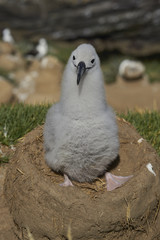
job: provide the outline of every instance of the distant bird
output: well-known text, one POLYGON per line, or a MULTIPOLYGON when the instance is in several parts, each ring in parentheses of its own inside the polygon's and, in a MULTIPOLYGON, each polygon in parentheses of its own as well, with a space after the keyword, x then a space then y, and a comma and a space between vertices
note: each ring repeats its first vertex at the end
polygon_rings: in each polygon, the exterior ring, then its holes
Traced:
POLYGON ((48 111, 44 128, 44 140, 45 156, 47 164, 55 171, 64 174, 65 181, 61 186, 73 186, 71 179, 80 182, 90 182, 94 180, 99 176, 105 174, 107 182, 107 189, 112 190, 119 186, 128 180, 132 176, 124 177, 119 177, 106 172, 109 165, 115 160, 118 155, 119 149, 119 143, 117 127, 115 116, 112 110, 108 105, 106 101, 103 76, 101 71, 99 58, 93 46, 89 44, 82 44, 74 51, 72 53, 69 59, 63 75, 60 101, 52 106, 48 111))
POLYGON ((25 54, 25 57, 29 58, 30 60, 30 58, 33 59, 31 58, 42 59, 48 52, 48 45, 46 39, 42 38, 40 40, 39 38, 38 46, 37 44, 36 48, 31 49, 30 51, 25 54))
POLYGON ((11 33, 10 29, 6 28, 2 31, 2 41, 7 42, 13 44, 14 42, 14 40, 11 33))

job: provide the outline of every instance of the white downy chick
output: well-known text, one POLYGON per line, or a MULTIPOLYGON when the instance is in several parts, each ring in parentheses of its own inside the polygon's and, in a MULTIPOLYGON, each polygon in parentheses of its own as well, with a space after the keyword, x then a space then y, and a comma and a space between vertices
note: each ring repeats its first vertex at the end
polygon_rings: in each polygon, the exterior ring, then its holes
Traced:
POLYGON ((94 180, 99 176, 106 174, 107 188, 109 191, 114 189, 128 180, 132 176, 124 177, 118 177, 106 172, 109 164, 115 160, 118 155, 119 149, 118 131, 114 113, 106 101, 103 76, 100 66, 100 60, 93 46, 89 44, 82 44, 73 51, 69 59, 63 75, 61 90, 61 96, 60 101, 52 106, 48 111, 44 128, 44 140, 45 156, 47 164, 55 171, 64 174, 65 180, 63 186, 72 185, 71 179, 80 182, 90 182, 94 180))

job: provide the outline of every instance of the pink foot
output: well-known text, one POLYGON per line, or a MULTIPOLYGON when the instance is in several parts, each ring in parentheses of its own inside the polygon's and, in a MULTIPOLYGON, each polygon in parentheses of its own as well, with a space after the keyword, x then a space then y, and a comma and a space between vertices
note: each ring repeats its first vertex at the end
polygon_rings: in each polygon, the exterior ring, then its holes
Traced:
POLYGON ((71 181, 65 173, 64 176, 64 181, 61 185, 60 183, 60 186, 66 186, 64 187, 69 186, 74 186, 71 181))
POLYGON ((105 177, 106 177, 107 187, 107 191, 111 191, 119 187, 126 182, 132 177, 134 176, 132 175, 123 177, 121 176, 117 176, 110 173, 106 172, 105 177))

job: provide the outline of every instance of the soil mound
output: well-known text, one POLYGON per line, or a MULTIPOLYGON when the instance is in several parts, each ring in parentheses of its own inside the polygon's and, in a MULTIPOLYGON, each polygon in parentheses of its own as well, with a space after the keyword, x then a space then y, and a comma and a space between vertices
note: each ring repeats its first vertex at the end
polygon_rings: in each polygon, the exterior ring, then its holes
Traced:
POLYGON ((18 144, 14 155, 7 172, 5 182, 5 196, 15 223, 15 234, 21 239, 28 239, 31 233, 35 240, 56 240, 67 239, 96 240, 100 239, 115 240, 135 240, 144 239, 142 240, 160 239, 160 230, 158 226, 160 223, 160 216, 159 212, 160 202, 160 175, 159 171, 160 165, 160 161, 154 149, 144 140, 142 140, 140 136, 132 126, 123 119, 118 119, 120 143, 120 153, 115 165, 110 169, 114 174, 123 176, 132 174, 135 176, 123 186, 111 192, 107 192, 106 186, 104 178, 100 178, 91 184, 87 183, 79 183, 73 182, 75 187, 62 187, 58 185, 63 181, 63 176, 55 173, 45 164, 43 148, 43 126, 37 128, 25 136, 18 144), (146 164, 151 163, 156 176, 148 170, 146 164))

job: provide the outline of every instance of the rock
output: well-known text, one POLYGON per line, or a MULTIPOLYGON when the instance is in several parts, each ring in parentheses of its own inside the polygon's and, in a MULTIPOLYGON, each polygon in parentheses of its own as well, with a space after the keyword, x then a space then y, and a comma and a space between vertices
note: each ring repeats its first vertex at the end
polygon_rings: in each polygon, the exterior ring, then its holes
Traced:
POLYGON ((139 1, 135 0, 126 0, 122 1, 116 0, 98 0, 100 1, 92 0, 79 0, 75 1, 71 0, 52 1, 46 0, 26 0, 24 1, 12 0, 0 1, 1 31, 7 24, 14 32, 14 30, 25 37, 38 36, 43 34, 54 39, 67 40, 82 39, 87 38, 91 39, 100 38, 102 41, 106 49, 118 49, 124 52, 141 55, 156 53, 160 52, 160 33, 159 29, 160 21, 160 2, 158 1, 143 0, 139 1))
POLYGON ((140 136, 130 124, 122 119, 118 119, 120 143, 120 161, 117 161, 115 168, 111 171, 117 175, 134 175, 134 177, 124 185, 112 192, 107 192, 105 181, 103 177, 92 183, 80 183, 74 182, 75 187, 62 187, 59 185, 63 180, 63 176, 55 173, 47 166, 44 160, 43 143, 43 129, 42 125, 26 135, 18 144, 6 175, 5 184, 5 195, 9 208, 14 220, 15 226, 14 230, 20 239, 26 232, 26 228, 30 230, 35 240, 41 240, 45 238, 50 240, 59 239, 68 239, 69 234, 75 239, 90 240, 115 239, 120 240, 132 239, 136 240, 143 239, 147 240, 156 238, 160 233, 160 229, 155 227, 160 225, 159 199, 156 197, 160 195, 160 173, 158 169, 160 168, 160 160, 155 151, 145 140, 139 143, 140 136), (146 165, 151 162, 156 176, 149 172, 146 165))
POLYGON ((2 54, 4 55, 0 55, 0 68, 4 69, 6 71, 11 71, 15 70, 24 66, 24 61, 20 55, 19 54, 15 55, 7 54, 2 54))
POLYGON ((9 83, 2 77, 0 77, 0 104, 5 103, 9 103, 11 100, 13 96, 13 91, 12 93, 13 89, 13 86, 9 83))
POLYGON ((6 42, 0 42, 0 55, 5 54, 14 54, 16 51, 15 47, 13 47, 15 46, 11 44, 6 42))
POLYGON ((41 103, 51 103, 55 102, 59 100, 60 92, 60 84, 63 71, 63 67, 61 63, 59 62, 57 58, 50 56, 48 56, 44 58, 39 62, 38 63, 34 61, 30 68, 30 71, 37 71, 38 75, 35 79, 35 89, 34 94, 31 94, 26 101, 26 103, 32 104, 41 103))
POLYGON ((127 59, 122 61, 119 67, 119 75, 125 79, 128 80, 136 80, 142 78, 145 72, 145 66, 139 61, 127 60, 127 59))
POLYGON ((46 56, 48 57, 44 57, 42 60, 40 65, 42 69, 50 70, 57 69, 59 71, 63 70, 62 69, 62 65, 59 60, 55 57, 51 56, 46 56))
POLYGON ((31 62, 29 69, 29 71, 35 71, 48 70, 46 71, 51 70, 51 71, 54 70, 61 71, 62 69, 62 63, 55 57, 51 56, 47 56, 45 57, 40 61, 39 61, 35 59, 32 61, 31 62))
POLYGON ((13 90, 13 92, 19 102, 25 102, 31 94, 34 94, 35 90, 35 86, 34 73, 33 75, 31 71, 31 73, 25 72, 24 77, 23 75, 19 81, 18 87, 17 85, 13 90))

